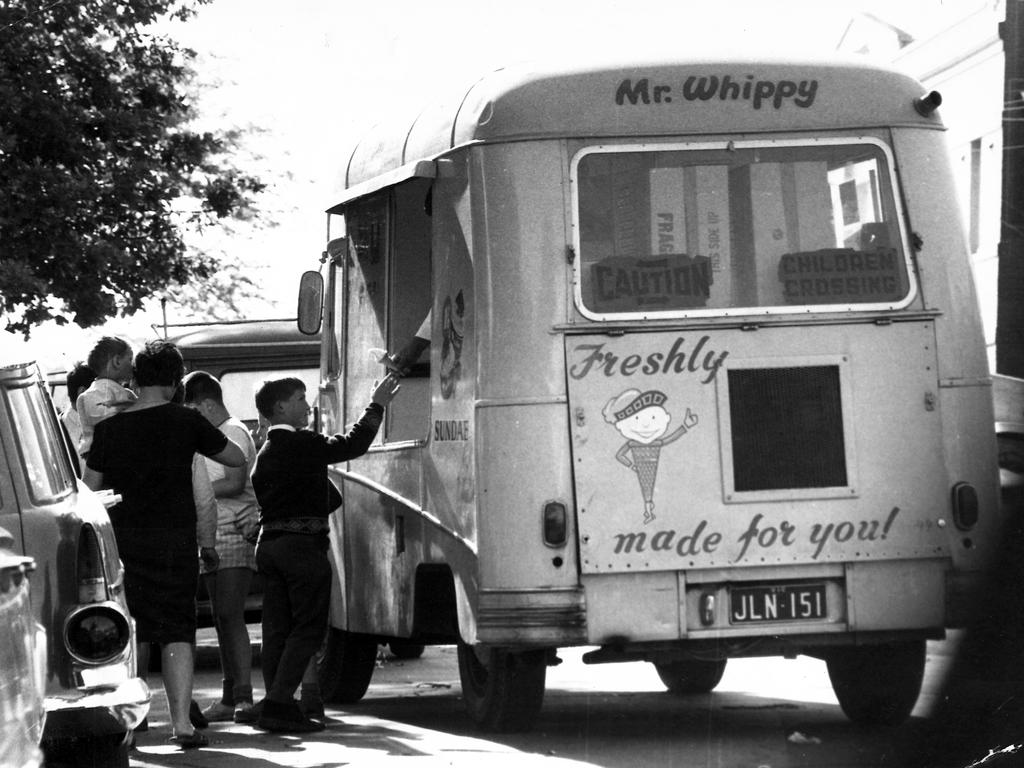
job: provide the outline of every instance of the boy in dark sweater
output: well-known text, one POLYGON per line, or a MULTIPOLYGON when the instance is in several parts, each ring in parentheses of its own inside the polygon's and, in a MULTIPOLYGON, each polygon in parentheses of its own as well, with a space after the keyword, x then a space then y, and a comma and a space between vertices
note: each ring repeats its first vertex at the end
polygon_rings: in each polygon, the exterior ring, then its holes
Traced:
POLYGON ((384 409, 399 389, 397 377, 389 375, 376 385, 365 413, 346 433, 328 437, 306 429, 310 411, 303 382, 295 377, 266 381, 255 395, 257 409, 270 423, 267 439, 256 457, 252 480, 260 511, 260 535, 256 551, 257 568, 264 581, 262 620, 262 668, 266 692, 256 725, 269 731, 306 732, 324 729, 322 724, 304 715, 294 697, 306 667, 322 643, 327 627, 332 574, 328 558, 329 514, 341 504, 341 496, 328 478, 327 465, 360 457, 369 449, 381 423, 384 409))

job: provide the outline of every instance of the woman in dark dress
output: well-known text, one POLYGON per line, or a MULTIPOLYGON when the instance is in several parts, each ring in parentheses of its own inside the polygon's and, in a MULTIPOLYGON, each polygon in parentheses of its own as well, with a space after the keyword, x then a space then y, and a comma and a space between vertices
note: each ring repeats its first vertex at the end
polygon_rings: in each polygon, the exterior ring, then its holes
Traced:
POLYGON ((192 487, 192 457, 198 452, 231 467, 245 464, 244 452, 197 412, 171 401, 185 371, 178 347, 168 341, 152 341, 135 357, 134 372, 139 398, 127 409, 97 424, 83 479, 91 489, 110 488, 122 496, 122 501, 109 510, 125 572, 125 588, 129 609, 136 622, 138 643, 160 643, 163 679, 171 717, 172 741, 183 747, 202 747, 207 740, 195 730, 189 720, 196 621, 195 597, 198 580, 196 513, 192 487))

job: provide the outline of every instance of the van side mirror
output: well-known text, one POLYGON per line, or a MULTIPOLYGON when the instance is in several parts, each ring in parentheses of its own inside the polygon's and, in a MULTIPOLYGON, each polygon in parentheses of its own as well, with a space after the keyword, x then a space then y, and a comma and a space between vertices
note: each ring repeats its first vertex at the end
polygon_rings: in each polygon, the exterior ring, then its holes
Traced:
POLYGON ((307 335, 314 335, 320 330, 322 317, 322 304, 324 288, 323 279, 319 271, 306 271, 301 275, 298 299, 297 322, 300 332, 307 335))

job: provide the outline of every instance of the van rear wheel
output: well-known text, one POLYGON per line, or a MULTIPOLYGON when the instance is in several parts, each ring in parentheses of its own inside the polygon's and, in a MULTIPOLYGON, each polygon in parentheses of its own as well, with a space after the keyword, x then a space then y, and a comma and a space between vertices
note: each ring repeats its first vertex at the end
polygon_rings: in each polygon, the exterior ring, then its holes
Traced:
POLYGON ((411 660, 420 658, 423 654, 425 649, 425 645, 402 640, 393 640, 388 643, 391 654, 398 659, 411 660))
POLYGON ((517 653, 482 646, 475 648, 460 641, 458 645, 458 661, 464 704, 471 719, 484 731, 515 732, 529 730, 542 706, 546 679, 546 653, 542 650, 517 653))
POLYGON ((670 693, 680 695, 707 693, 713 690, 722 679, 727 661, 724 659, 715 661, 688 660, 665 663, 654 663, 655 668, 660 678, 670 693))
POLYGON ((908 718, 920 693, 926 658, 926 645, 924 640, 899 643, 834 649, 825 658, 833 689, 843 711, 851 721, 859 724, 896 726, 908 718))
POLYGON ((356 703, 365 695, 375 667, 377 654, 377 641, 372 637, 353 633, 333 628, 329 628, 324 645, 317 657, 317 668, 322 696, 326 702, 344 704, 356 703))

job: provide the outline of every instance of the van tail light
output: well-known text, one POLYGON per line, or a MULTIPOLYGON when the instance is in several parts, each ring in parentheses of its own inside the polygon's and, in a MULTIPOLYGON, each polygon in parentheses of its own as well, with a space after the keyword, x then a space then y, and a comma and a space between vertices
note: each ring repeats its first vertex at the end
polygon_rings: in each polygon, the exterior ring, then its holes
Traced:
POLYGON ((964 531, 972 529, 977 523, 979 519, 979 504, 976 490, 970 483, 960 482, 954 485, 952 489, 952 505, 953 519, 957 528, 964 531))
POLYGON ((103 558, 97 534, 91 526, 85 524, 82 528, 79 540, 77 567, 78 601, 83 604, 102 602, 108 600, 106 580, 103 565, 103 558))
POLYGON ((543 536, 545 544, 552 547, 560 547, 565 545, 567 537, 567 512, 566 507, 562 502, 553 501, 545 504, 543 511, 543 536))

